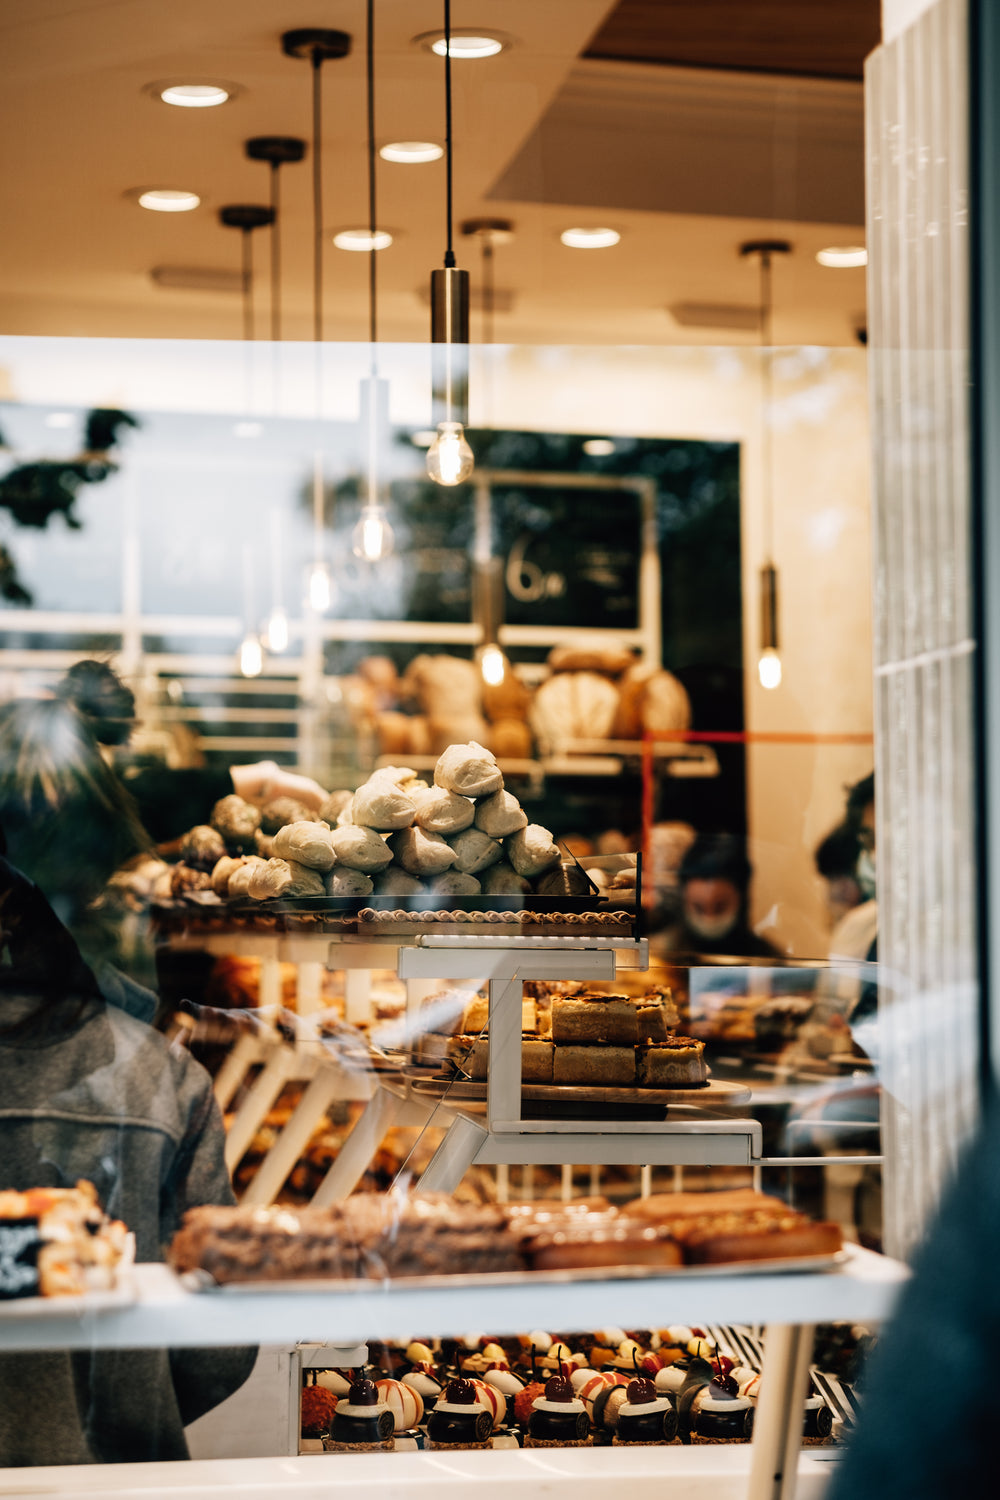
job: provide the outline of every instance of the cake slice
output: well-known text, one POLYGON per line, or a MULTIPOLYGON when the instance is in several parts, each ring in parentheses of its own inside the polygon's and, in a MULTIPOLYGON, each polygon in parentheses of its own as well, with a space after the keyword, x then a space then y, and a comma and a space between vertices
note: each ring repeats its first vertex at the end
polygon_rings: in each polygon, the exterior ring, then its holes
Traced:
MULTIPOLYGON (((458 1036, 449 1040, 448 1058, 473 1080, 485 1082, 488 1072, 489 1042, 486 1037, 458 1036)), ((522 1081, 533 1083, 551 1083, 553 1079, 553 1045, 551 1041, 528 1034, 522 1036, 521 1071, 522 1081)))
POLYGON ((680 1088, 697 1086, 708 1081, 708 1070, 704 1060, 704 1043, 688 1037, 672 1037, 665 1041, 639 1047, 637 1051, 637 1074, 639 1086, 645 1088, 680 1088))
POLYGON ((616 1046, 633 1046, 639 1039, 637 1007, 625 995, 585 994, 575 996, 559 997, 552 1001, 552 1036, 555 1043, 608 1044, 616 1046))
POLYGON ((639 1041, 662 1041, 668 1039, 673 1031, 680 1023, 680 1017, 670 989, 652 989, 643 996, 639 997, 633 1002, 636 1008, 639 1041))
POLYGON ((554 1084, 568 1084, 601 1087, 629 1087, 635 1085, 635 1049, 630 1047, 573 1045, 555 1045, 552 1077, 554 1084))

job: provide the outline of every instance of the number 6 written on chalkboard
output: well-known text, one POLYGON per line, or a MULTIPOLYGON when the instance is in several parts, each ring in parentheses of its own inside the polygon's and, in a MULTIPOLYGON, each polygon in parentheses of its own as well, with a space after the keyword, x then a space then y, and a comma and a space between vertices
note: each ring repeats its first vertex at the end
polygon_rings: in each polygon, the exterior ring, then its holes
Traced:
POLYGON ((565 591, 565 578, 559 573, 544 574, 538 565, 526 559, 527 549, 533 539, 532 532, 523 532, 513 545, 508 557, 505 578, 507 590, 515 598, 523 602, 536 602, 545 597, 553 598, 561 596, 565 591))

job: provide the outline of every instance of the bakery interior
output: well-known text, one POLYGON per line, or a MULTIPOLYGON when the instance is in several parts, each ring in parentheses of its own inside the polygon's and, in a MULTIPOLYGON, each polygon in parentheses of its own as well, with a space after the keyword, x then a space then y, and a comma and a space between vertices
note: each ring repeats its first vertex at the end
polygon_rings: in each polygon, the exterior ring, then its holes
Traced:
MULTIPOLYGON (((913 1127, 909 1079, 935 1045, 907 1031, 899 954, 931 907, 951 946, 936 982, 961 988, 976 944, 958 857, 913 898, 898 883, 922 852, 881 803, 919 713, 933 767, 961 763, 937 719, 968 704, 965 677, 920 702, 887 697, 907 579, 883 572, 893 533, 878 458, 890 398, 870 370, 869 324, 887 345, 904 247, 889 238, 889 72, 907 73, 920 4, 805 0, 334 0, 318 10, 262 0, 40 0, 1 8, 4 257, 0 272, 0 798, 12 918, 10 993, 20 994, 19 930, 46 932, 39 993, 79 983, 126 1066, 174 1080, 141 1108, 44 1093, 36 1112, 78 1122, 72 1145, 39 1136, 0 1181, 0 1390, 16 1363, 135 1353, 158 1415, 146 1433, 112 1373, 106 1419, 81 1422, 79 1395, 3 1447, 0 1492, 181 1494, 379 1492, 674 1484, 684 1496, 820 1497, 852 1441, 870 1360, 949 1153, 970 1125, 973 1105, 954 1105, 934 1147, 913 1127), (131 1131, 139 1123, 214 1169, 169 1168, 147 1225, 138 1149, 92 1150, 94 1111, 131 1131), (196 1145, 175 1123, 174 1088, 203 1102, 196 1145), (60 768, 85 740, 94 777, 60 768), (52 903, 40 915, 18 870, 52 903)), ((948 1076, 973 1072, 974 1003, 963 990, 948 1076)), ((957 5, 939 0, 926 23, 954 50, 963 34, 957 5)), ((81 1093, 96 1100, 105 1054, 89 1059, 73 1020, 81 1093)), ((951 813, 969 827, 969 785, 956 774, 951 813)))

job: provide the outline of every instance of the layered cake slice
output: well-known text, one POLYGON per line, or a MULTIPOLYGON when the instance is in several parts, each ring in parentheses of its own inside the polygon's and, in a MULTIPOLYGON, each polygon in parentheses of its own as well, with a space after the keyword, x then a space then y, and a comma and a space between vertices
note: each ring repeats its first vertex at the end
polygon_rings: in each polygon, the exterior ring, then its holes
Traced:
POLYGON ((627 996, 585 993, 579 995, 554 998, 552 1006, 552 1036, 555 1043, 588 1044, 609 1044, 615 1046, 632 1046, 639 1040, 638 1013, 635 1005, 627 996))
POLYGON ((708 1070, 704 1060, 704 1043, 688 1037, 669 1037, 665 1041, 638 1047, 637 1052, 637 1077, 640 1088, 676 1088, 691 1087, 708 1082, 708 1070))

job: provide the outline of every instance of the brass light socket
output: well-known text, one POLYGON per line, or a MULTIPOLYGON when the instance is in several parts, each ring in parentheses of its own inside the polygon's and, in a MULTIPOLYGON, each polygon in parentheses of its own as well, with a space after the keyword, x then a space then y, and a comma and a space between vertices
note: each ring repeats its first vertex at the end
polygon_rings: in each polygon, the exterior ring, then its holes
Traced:
POLYGON ((769 562, 760 569, 760 602, 761 608, 760 639, 761 650, 778 650, 778 577, 776 568, 769 562))

